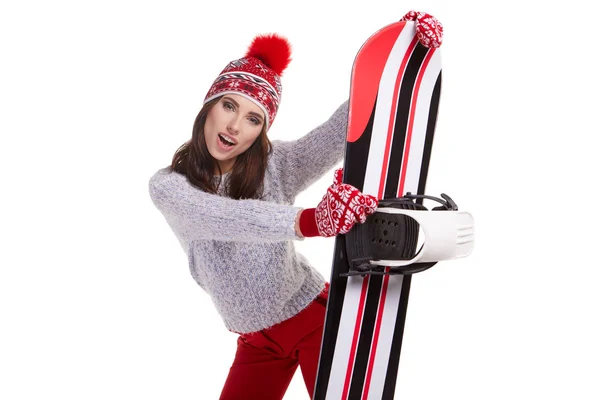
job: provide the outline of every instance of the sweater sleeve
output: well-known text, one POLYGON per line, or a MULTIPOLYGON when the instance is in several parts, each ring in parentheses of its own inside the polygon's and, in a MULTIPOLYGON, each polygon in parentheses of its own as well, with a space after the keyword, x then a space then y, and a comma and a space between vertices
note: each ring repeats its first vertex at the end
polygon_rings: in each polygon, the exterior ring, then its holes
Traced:
POLYGON ((301 192, 312 184, 343 159, 346 144, 348 113, 348 100, 338 107, 338 108, 328 120, 299 139, 292 141, 273 141, 273 163, 279 171, 284 192, 289 199, 293 199, 301 192))
POLYGON ((300 208, 258 200, 238 200, 207 193, 191 185, 184 175, 171 171, 166 168, 158 171, 150 178, 149 185, 150 196, 154 204, 161 212, 180 241, 186 243, 199 239, 205 239, 229 241, 260 242, 269 242, 289 240, 302 240, 296 234, 294 227, 296 216, 300 208))

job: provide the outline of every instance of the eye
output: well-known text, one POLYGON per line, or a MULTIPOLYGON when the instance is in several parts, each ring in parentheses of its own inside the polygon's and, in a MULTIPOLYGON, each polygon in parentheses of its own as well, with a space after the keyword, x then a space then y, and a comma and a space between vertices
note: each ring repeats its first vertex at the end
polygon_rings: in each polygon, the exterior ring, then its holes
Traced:
POLYGON ((250 117, 249 119, 252 124, 255 125, 259 125, 261 122, 262 121, 255 117, 250 117))
POLYGON ((234 105, 230 102, 226 101, 223 102, 223 106, 225 109, 232 110, 232 112, 235 108, 234 105))

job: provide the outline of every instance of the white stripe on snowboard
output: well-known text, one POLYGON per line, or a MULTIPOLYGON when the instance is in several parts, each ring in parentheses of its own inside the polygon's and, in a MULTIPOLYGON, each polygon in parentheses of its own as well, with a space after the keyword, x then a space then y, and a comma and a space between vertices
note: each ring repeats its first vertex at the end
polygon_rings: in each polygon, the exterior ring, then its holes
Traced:
MULTIPOLYGON (((391 51, 382 75, 380 82, 374 119, 367 166, 366 167, 363 193, 369 194, 377 196, 379 192, 379 188, 383 167, 383 172, 387 171, 388 165, 383 165, 386 147, 387 135, 391 114, 396 112, 396 110, 391 110, 394 100, 394 91, 400 67, 408 49, 415 35, 415 30, 410 28, 408 21, 407 26, 402 30, 391 51)), ((391 146, 389 150, 391 154, 391 146)))
MULTIPOLYGON (((405 27, 398 37, 391 51, 382 74, 377 100, 367 165, 365 173, 363 193, 374 195, 378 195, 383 163, 394 90, 397 77, 402 61, 411 42, 414 37, 414 29, 409 29, 405 27), (384 132, 377 135, 374 132, 384 132)), ((348 278, 340 321, 331 368, 330 376, 326 395, 326 399, 342 399, 343 390, 347 371, 361 293, 363 280, 360 276, 348 278)), ((387 165, 383 167, 387 171, 387 165)))
POLYGON ((342 397, 345 380, 352 343, 357 315, 357 311, 359 310, 363 279, 359 276, 348 277, 343 307, 340 319, 340 324, 331 367, 331 371, 326 395, 326 399, 341 399, 342 397))
MULTIPOLYGON (((430 104, 435 84, 441 69, 440 52, 436 51, 433 55, 425 71, 419 91, 416 106, 408 161, 403 196, 408 190, 412 193, 417 193, 418 185, 421 172, 421 164, 424 148, 430 104)), ((401 275, 389 276, 388 286, 379 337, 367 400, 378 400, 382 398, 395 326, 403 278, 401 275)))
POLYGON ((368 399, 376 399, 381 400, 387 371, 393 335, 396 323, 396 318, 400 301, 400 296, 402 291, 403 275, 394 275, 389 277, 387 290, 379 336, 377 348, 370 381, 368 399))

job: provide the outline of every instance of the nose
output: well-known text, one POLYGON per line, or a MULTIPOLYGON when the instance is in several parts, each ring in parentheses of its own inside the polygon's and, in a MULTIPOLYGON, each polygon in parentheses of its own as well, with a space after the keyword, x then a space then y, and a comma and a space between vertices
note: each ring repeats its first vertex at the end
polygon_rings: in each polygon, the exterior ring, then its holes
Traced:
POLYGON ((235 116, 233 117, 232 117, 227 126, 227 130, 232 134, 238 134, 239 132, 240 118, 239 118, 235 116))

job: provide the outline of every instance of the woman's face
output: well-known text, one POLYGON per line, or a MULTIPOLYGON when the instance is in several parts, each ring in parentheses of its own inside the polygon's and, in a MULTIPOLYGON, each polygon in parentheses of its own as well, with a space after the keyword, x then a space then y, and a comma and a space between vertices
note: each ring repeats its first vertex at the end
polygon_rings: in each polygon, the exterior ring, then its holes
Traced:
POLYGON ((264 114, 258 105, 242 96, 234 94, 225 94, 208 112, 204 127, 204 134, 208 150, 211 155, 218 163, 223 173, 230 172, 238 156, 247 150, 259 136, 264 125, 264 114))

